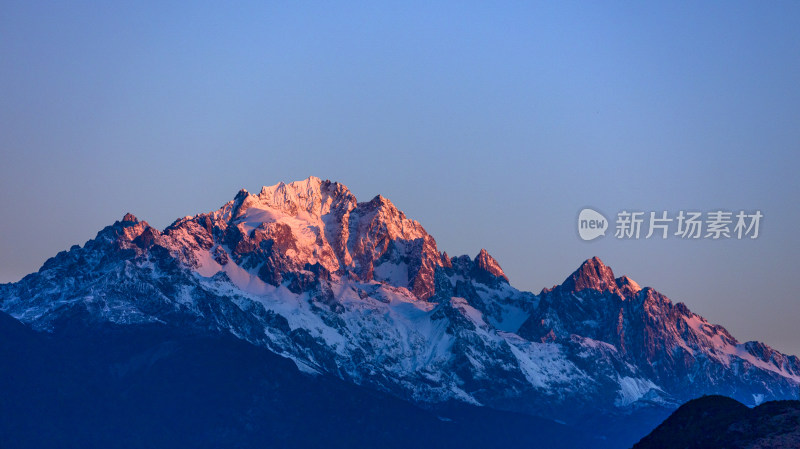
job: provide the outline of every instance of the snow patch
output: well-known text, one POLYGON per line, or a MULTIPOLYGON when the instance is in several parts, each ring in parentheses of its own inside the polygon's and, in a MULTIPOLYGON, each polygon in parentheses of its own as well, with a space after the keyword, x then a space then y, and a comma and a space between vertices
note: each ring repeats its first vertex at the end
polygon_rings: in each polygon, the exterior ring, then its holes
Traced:
POLYGON ((504 338, 517 361, 522 372, 532 386, 542 389, 549 389, 554 386, 564 386, 577 387, 588 377, 562 354, 560 345, 556 343, 547 343, 531 342, 511 333, 500 332, 499 335, 504 338))
POLYGON ((403 262, 397 264, 388 262, 385 262, 380 265, 376 266, 373 271, 375 279, 379 281, 388 283, 397 286, 407 286, 409 282, 408 265, 403 262))
POLYGON ((654 383, 649 380, 640 378, 634 378, 626 376, 618 379, 620 387, 617 398, 615 401, 615 405, 620 406, 627 406, 639 400, 652 390, 661 390, 654 383))

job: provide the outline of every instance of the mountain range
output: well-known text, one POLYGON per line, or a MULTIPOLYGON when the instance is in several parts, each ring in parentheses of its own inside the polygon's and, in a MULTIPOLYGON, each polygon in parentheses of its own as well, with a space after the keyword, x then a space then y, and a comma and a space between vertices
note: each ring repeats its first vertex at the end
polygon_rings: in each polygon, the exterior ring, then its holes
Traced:
MULTIPOLYGON (((497 261, 484 249, 473 257, 441 253, 433 237, 381 195, 362 203, 342 184, 312 177, 301 181, 264 187, 256 195, 243 190, 216 211, 178 219, 161 232, 130 214, 100 231, 95 238, 47 260, 40 270, 15 283, 0 285, 0 310, 27 330, 11 332, 28 342, 51 336, 80 336, 76 341, 98 341, 122 331, 172 336, 158 341, 190 338, 189 352, 198 351, 196 338, 217 338, 269 354, 271 364, 287 364, 312 386, 327 382, 365 394, 439 418, 440 423, 454 422, 443 411, 462 417, 477 413, 506 413, 518 419, 540 419, 583 432, 580 436, 571 430, 559 434, 564 447, 582 447, 566 436, 593 438, 609 447, 629 447, 683 402, 708 394, 726 395, 752 407, 769 400, 796 399, 800 396, 800 360, 757 342, 739 342, 730 333, 649 287, 642 287, 627 276, 618 277, 597 257, 585 261, 559 285, 536 294, 515 289, 497 261)), ((142 354, 124 349, 115 363, 100 363, 105 373, 119 368, 142 354)), ((131 347, 112 344, 102 341, 106 351, 131 347)), ((543 433, 548 426, 527 426, 543 433)))

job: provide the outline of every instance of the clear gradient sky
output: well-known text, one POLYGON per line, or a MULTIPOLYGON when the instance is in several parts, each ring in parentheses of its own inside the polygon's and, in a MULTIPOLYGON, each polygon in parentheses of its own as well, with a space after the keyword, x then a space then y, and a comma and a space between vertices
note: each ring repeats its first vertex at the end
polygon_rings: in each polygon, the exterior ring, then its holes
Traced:
POLYGON ((740 340, 758 339, 786 352, 800 354, 798 278, 800 198, 800 2, 505 2, 252 2, 53 2, 4 0, 0 6, 0 282, 17 281, 57 252, 86 241, 128 211, 162 229, 178 217, 215 210, 240 190, 315 176, 341 181, 364 202, 380 192, 424 226, 448 254, 475 254, 484 246, 497 258, 516 287, 536 291, 559 283, 585 259, 597 255, 616 271, 660 291, 728 329, 740 340), (740 241, 619 241, 609 237, 587 243, 578 239, 574 221, 584 205, 612 214, 619 210, 760 209, 764 215, 759 239, 740 241))

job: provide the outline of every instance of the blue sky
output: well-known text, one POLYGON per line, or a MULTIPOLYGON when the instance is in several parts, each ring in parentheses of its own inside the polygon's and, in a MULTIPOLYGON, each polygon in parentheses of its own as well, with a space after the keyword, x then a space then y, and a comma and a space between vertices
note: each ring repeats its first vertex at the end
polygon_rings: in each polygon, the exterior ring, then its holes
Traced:
POLYGON ((505 2, 378 2, 251 2, 72 2, 4 1, 0 9, 0 190, 0 282, 16 281, 59 251, 92 238, 97 231, 129 211, 162 229, 178 217, 216 209, 239 191, 313 175, 346 183, 362 201, 382 193, 429 231, 448 254, 475 254, 484 246, 499 260, 515 286, 536 291, 560 282, 585 259, 597 255, 616 271, 657 289, 731 331, 740 340, 760 339, 782 350, 800 355, 800 339, 795 322, 800 310, 796 286, 800 182, 796 174, 800 147, 800 5, 792 2, 505 2), (618 210, 759 209, 764 215, 759 239, 739 241, 620 241, 608 237, 589 243, 578 240, 574 220, 585 205, 613 215, 618 210))

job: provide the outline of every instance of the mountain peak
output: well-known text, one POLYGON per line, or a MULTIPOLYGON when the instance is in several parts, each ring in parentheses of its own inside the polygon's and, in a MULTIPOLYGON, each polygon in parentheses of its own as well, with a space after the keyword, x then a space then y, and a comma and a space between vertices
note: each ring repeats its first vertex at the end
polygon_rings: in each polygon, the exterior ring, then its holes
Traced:
POLYGON ((590 289, 600 291, 617 291, 617 284, 613 272, 610 267, 606 266, 598 257, 593 257, 582 263, 580 267, 567 278, 562 285, 566 290, 575 292, 586 289, 590 289))
POLYGON ((493 276, 501 278, 508 282, 508 279, 499 264, 485 249, 481 249, 479 253, 474 260, 476 268, 487 272, 493 275, 493 276))
POLYGON ((396 208, 392 202, 387 198, 382 195, 378 194, 367 203, 373 207, 386 206, 392 208, 396 208))
POLYGON ((294 216, 300 213, 306 213, 318 217, 330 212, 331 208, 342 208, 346 209, 355 207, 356 202, 355 198, 347 187, 339 183, 311 176, 305 179, 288 183, 282 182, 269 186, 263 186, 258 194, 250 194, 243 188, 234 200, 234 217, 238 218, 245 213, 248 208, 255 207, 259 209, 273 209, 294 216))
POLYGON ((287 183, 281 182, 271 186, 263 186, 258 196, 267 196, 270 194, 274 195, 279 192, 283 194, 290 192, 296 193, 303 192, 308 193, 319 192, 323 183, 324 183, 321 179, 314 176, 310 176, 302 180, 287 183))
POLYGON ((615 280, 616 284, 620 291, 624 294, 636 294, 642 289, 640 285, 633 280, 627 276, 623 276, 615 280))
POLYGON ((134 215, 128 212, 123 217, 121 221, 121 222, 125 223, 126 222, 138 223, 140 221, 134 215))

